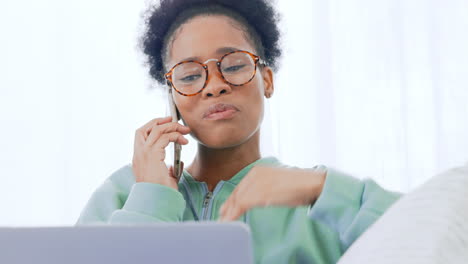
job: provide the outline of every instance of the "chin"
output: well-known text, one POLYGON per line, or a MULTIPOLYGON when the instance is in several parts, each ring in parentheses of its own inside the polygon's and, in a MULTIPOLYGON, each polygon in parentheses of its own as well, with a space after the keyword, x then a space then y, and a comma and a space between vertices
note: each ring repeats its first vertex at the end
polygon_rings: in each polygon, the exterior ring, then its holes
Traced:
POLYGON ((198 142, 208 148, 215 149, 222 149, 234 147, 240 145, 246 141, 248 140, 244 138, 240 139, 234 138, 226 138, 224 137, 216 138, 212 138, 205 140, 198 140, 198 142))
POLYGON ((233 131, 228 132, 220 133, 205 133, 206 136, 202 137, 194 137, 198 142, 200 144, 208 148, 215 149, 222 149, 234 147, 242 144, 247 141, 250 137, 247 135, 234 135, 233 131))

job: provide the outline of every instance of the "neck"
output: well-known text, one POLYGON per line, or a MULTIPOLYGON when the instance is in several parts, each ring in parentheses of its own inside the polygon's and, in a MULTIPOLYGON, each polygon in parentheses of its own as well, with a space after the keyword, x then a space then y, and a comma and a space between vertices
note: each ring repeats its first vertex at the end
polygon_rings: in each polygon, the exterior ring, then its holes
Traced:
POLYGON ((197 153, 192 163, 186 170, 192 175, 195 180, 202 182, 206 182, 209 190, 213 191, 218 182, 222 180, 226 181, 231 178, 243 168, 255 161, 261 158, 259 147, 259 131, 257 131, 249 140, 237 146, 221 149, 215 149, 209 148, 203 145, 199 144, 197 153))

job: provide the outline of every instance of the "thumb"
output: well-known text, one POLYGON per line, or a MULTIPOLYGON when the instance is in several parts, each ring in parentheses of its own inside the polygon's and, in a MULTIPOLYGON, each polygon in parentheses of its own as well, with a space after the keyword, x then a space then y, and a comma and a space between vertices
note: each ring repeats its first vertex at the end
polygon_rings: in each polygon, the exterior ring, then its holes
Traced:
POLYGON ((175 177, 174 172, 174 170, 173 165, 170 165, 169 170, 169 176, 174 177, 175 177))

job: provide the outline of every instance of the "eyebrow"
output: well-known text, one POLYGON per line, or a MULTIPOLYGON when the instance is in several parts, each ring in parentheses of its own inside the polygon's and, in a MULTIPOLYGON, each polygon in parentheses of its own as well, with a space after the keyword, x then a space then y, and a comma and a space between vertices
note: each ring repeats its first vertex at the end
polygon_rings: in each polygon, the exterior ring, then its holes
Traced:
MULTIPOLYGON (((223 55, 229 52, 235 51, 240 49, 232 47, 221 47, 216 50, 216 54, 221 55, 223 55)), ((182 60, 180 61, 189 61, 193 60, 200 61, 201 59, 200 57, 196 56, 192 57, 189 57, 182 60)))

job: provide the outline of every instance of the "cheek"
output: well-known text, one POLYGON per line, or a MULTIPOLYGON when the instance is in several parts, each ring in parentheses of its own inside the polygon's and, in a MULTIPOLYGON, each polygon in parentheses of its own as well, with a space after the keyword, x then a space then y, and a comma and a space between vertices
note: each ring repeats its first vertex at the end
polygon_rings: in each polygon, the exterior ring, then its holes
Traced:
POLYGON ((263 88, 261 80, 257 80, 257 78, 251 81, 255 81, 255 83, 252 83, 249 87, 245 87, 248 94, 245 94, 246 101, 244 105, 248 112, 248 118, 250 123, 254 126, 259 126, 263 118, 264 96, 263 88))
POLYGON ((187 124, 189 127, 191 122, 190 121, 194 119, 193 116, 193 111, 190 110, 195 108, 195 104, 194 106, 195 100, 190 100, 194 98, 180 95, 176 95, 174 98, 174 101, 179 112, 181 116, 187 124))
POLYGON ((260 75, 257 73, 256 77, 252 80, 251 87, 248 87, 249 95, 249 97, 253 102, 254 100, 257 105, 263 105, 264 95, 264 90, 263 81, 260 75))

